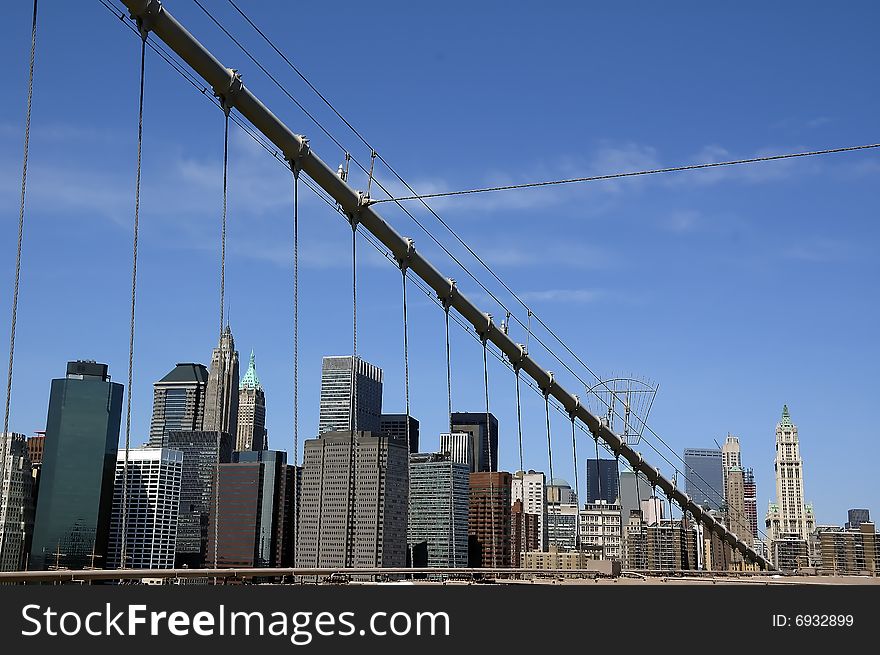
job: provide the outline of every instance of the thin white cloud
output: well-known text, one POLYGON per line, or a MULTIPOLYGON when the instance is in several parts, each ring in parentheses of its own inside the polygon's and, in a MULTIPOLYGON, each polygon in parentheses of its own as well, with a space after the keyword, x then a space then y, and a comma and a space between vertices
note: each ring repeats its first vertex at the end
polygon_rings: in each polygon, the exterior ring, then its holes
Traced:
POLYGON ((602 291, 593 289, 547 289, 523 292, 520 296, 525 302, 554 302, 575 303, 582 304, 594 302, 602 298, 606 294, 602 291))
POLYGON ((789 259, 810 263, 822 264, 842 262, 852 258, 857 254, 852 244, 843 241, 821 238, 817 238, 792 244, 783 251, 783 256, 789 259))

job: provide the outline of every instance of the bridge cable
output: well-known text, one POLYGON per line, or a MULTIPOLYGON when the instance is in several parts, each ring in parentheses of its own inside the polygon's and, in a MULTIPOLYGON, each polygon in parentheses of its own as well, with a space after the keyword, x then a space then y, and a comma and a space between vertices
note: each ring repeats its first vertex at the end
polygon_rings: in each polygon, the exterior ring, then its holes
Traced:
POLYGON ((515 377, 518 443, 519 449, 519 471, 521 475, 520 491, 521 497, 522 508, 520 523, 520 540, 518 556, 518 563, 521 568, 524 564, 524 553, 526 552, 527 524, 525 504, 526 498, 525 475, 523 456, 523 446, 520 393, 520 382, 519 375, 520 369, 518 365, 513 365, 515 377))
MULTIPOLYGON (((26 193, 27 167, 29 148, 29 137, 32 107, 37 23, 37 17, 38 1, 34 0, 33 7, 27 98, 24 138, 19 220, 11 318, 9 351, 3 431, 0 435, 5 445, 9 441, 11 449, 11 437, 8 437, 12 387, 18 300, 19 294, 26 193)), ((0 460, 0 480, 5 479, 5 469, 6 451, 5 449, 0 460)))
POLYGON ((450 197, 513 190, 606 180, 649 175, 755 163, 848 152, 872 149, 880 147, 880 143, 860 145, 773 155, 718 162, 709 162, 653 169, 544 181, 480 188, 396 197, 376 200, 371 204, 450 197))
POLYGON ((125 447, 122 486, 122 499, 120 568, 125 569, 127 556, 128 518, 129 502, 128 493, 129 479, 128 481, 131 429, 131 414, 136 301, 139 222, 139 211, 142 159, 145 69, 145 52, 148 33, 140 24, 141 34, 140 70, 136 176, 135 193, 135 204, 133 228, 132 270, 129 341, 125 430, 125 447))
MULTIPOLYGON (((551 435, 551 426, 549 410, 549 392, 550 384, 543 392, 545 403, 546 426, 548 451, 549 480, 548 489, 553 487, 554 482, 553 473, 551 435)), ((558 533, 558 526, 554 525, 554 544, 558 545, 558 533)), ((549 528, 548 531, 548 549, 550 545, 549 540, 549 528)), ((552 372, 551 374, 551 385, 552 383, 552 372)))
MULTIPOLYGON (((408 485, 410 490, 407 494, 407 504, 408 526, 412 516, 412 468, 410 422, 410 398, 409 375, 407 295, 407 273, 408 259, 401 259, 400 266, 402 277, 403 338, 405 397, 405 426, 408 485)), ((413 544, 408 536, 407 541, 409 546, 410 566, 415 568, 413 544)))
POLYGON ((350 566, 349 561, 349 555, 352 551, 351 544, 351 524, 355 501, 355 482, 354 477, 355 455, 355 433, 357 429, 357 308, 357 236, 358 218, 355 213, 350 213, 349 218, 351 229, 352 279, 352 324, 353 352, 351 360, 350 395, 350 434, 349 457, 348 494, 348 509, 346 515, 346 552, 344 561, 346 566, 350 566))
MULTIPOLYGON (((451 381, 451 356, 450 343, 449 320, 450 316, 449 311, 451 298, 447 298, 442 300, 442 306, 445 316, 445 339, 447 395, 449 434, 449 443, 451 449, 453 445, 452 412, 451 381)), ((455 558, 456 539, 455 528, 454 504, 451 493, 450 498, 450 522, 452 537, 452 556, 454 562, 455 558)))
MULTIPOLYGON (((600 513, 600 529, 602 537, 602 558, 604 559, 605 552, 604 511, 601 502, 603 498, 602 495, 602 489, 600 469, 600 463, 598 439, 598 432, 594 434, 596 454, 596 469, 597 491, 597 503, 599 503, 600 513)), ((589 488, 587 492, 589 493, 589 488)))
POLYGON ((293 538, 294 562, 297 544, 299 517, 298 508, 297 479, 299 475, 298 416, 298 362, 299 358, 298 337, 298 322, 299 308, 298 297, 299 275, 298 258, 299 248, 298 192, 301 167, 299 159, 291 164, 294 181, 293 187, 294 201, 293 230, 293 262, 294 266, 293 277, 293 364, 294 371, 293 388, 293 404, 294 418, 293 433, 294 439, 293 462, 293 506, 294 522, 292 540, 293 538))
MULTIPOLYGON (((497 473, 497 465, 495 466, 496 472, 493 472, 492 459, 493 454, 490 415, 487 352, 487 333, 481 337, 483 354, 485 399, 486 407, 486 433, 488 456, 488 461, 487 465, 490 491, 488 506, 489 507, 492 532, 492 568, 498 568, 497 560, 496 545, 497 538, 496 527, 494 485, 494 478, 493 473, 497 473)), ((480 448, 480 456, 482 459, 482 448, 480 448)), ((491 315, 489 319, 491 322, 491 315)))
POLYGON ((578 510, 575 515, 575 549, 580 553, 580 535, 578 515, 581 498, 579 494, 578 459, 576 445, 576 427, 575 423, 576 419, 574 412, 571 415, 572 439, 573 463, 575 487, 575 505, 578 510))

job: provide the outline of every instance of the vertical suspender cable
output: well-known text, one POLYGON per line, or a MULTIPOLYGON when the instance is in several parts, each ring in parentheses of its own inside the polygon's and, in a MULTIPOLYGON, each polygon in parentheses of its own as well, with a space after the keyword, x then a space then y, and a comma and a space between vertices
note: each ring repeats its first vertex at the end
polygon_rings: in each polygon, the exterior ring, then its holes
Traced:
MULTIPOLYGON (((220 297, 219 308, 221 344, 224 329, 225 287, 225 271, 227 224, 228 192, 228 143, 230 107, 224 100, 223 104, 224 116, 223 173, 222 202, 221 235, 220 297)), ((218 563, 219 519, 220 510, 219 506, 221 429, 224 423, 221 409, 223 404, 218 388, 215 411, 216 445, 216 469, 214 489, 214 530, 213 567, 217 569, 218 563)), ((225 376, 225 364, 221 351, 220 365, 224 370, 219 372, 225 376)), ((216 576, 213 583, 217 583, 216 576)))
POLYGON ((519 456, 519 469, 521 476, 520 480, 521 508, 521 524, 518 528, 520 532, 518 559, 518 567, 524 567, 524 554, 526 551, 527 525, 525 505, 526 497, 525 472, 524 468, 520 393, 519 367, 515 365, 514 367, 516 391, 517 421, 519 456))
MULTIPOLYGON (((492 531, 492 569, 498 566, 497 562, 496 543, 497 539, 495 510, 494 483, 492 460, 493 451, 490 424, 489 388, 488 383, 487 344, 486 338, 482 338, 484 373, 484 380, 486 411, 486 433, 488 456, 488 461, 487 465, 488 471, 490 492, 488 505, 490 513, 490 523, 492 531)), ((480 454, 482 458, 482 447, 480 454)))
POLYGON ((580 504, 578 466, 578 462, 576 444, 576 434, 575 415, 571 414, 572 438, 573 462, 575 489, 576 508, 575 519, 575 549, 580 552, 579 517, 579 508, 580 504))
MULTIPOLYGON (((32 27, 26 112, 21 185, 20 206, 16 260, 13 289, 8 366, 3 431, 0 437, 4 437, 4 444, 8 441, 5 437, 9 430, 9 421, 10 413, 16 326, 22 252, 24 218, 26 191, 27 169, 33 89, 37 19, 37 0, 34 0, 33 7, 32 27)), ((4 480, 5 470, 6 451, 4 451, 0 460, 0 480, 4 480)))
MULTIPOLYGON (((294 328, 293 343, 293 362, 294 374, 293 387, 294 391, 293 400, 294 423, 293 428, 294 441, 293 448, 293 520, 292 547, 295 554, 298 540, 298 525, 299 521, 298 506, 297 482, 299 473, 298 468, 298 454, 299 450, 298 441, 298 360, 299 356, 298 347, 298 284, 299 280, 298 263, 299 240, 298 235, 298 186, 300 170, 298 162, 292 164, 294 183, 293 250, 293 324, 294 328)), ((292 565, 296 564, 294 555, 292 565)))
POLYGON ((126 569, 127 551, 129 464, 133 369, 133 359, 135 328, 136 291, 139 223, 139 210, 142 150, 145 64, 145 52, 147 37, 147 32, 141 29, 141 44, 138 123, 137 163, 133 233, 132 269, 129 342, 125 431, 125 448, 122 481, 121 542, 120 561, 120 568, 126 569))
MULTIPOLYGON (((547 433, 548 457, 549 475, 550 479, 546 489, 552 488, 553 482, 552 446, 551 445, 551 427, 549 409, 549 393, 544 392, 545 404, 546 425, 547 433)), ((558 530, 558 526, 554 524, 554 534, 557 534, 558 530)), ((548 548, 550 544, 549 541, 549 529, 548 532, 548 548)), ((554 543, 558 542, 556 538, 554 538, 554 543)))
MULTIPOLYGON (((407 285, 407 270, 406 263, 401 263, 402 280, 403 331, 405 387, 405 426, 408 488, 407 487, 407 525, 409 526, 412 519, 412 488, 410 416, 409 372, 408 349, 407 285)), ((410 559, 410 566, 414 568, 414 552, 411 540, 407 537, 410 559)))
POLYGON ((347 568, 353 564, 352 523, 355 500, 354 468, 355 464, 355 432, 357 428, 357 375, 356 371, 357 361, 357 259, 356 254, 357 218, 353 213, 350 217, 352 232, 351 248, 352 258, 352 288, 353 352, 351 361, 350 398, 350 441, 349 452, 348 497, 346 517, 345 555, 344 564, 347 568))
MULTIPOLYGON (((445 316, 445 334, 447 385, 447 406, 448 412, 449 438, 450 447, 453 445, 452 431, 452 411, 451 388, 451 357, 449 327, 449 302, 444 299, 443 304, 445 316)), ((453 566, 455 561, 455 552, 457 545, 456 539, 455 524, 454 502, 453 498, 454 492, 454 484, 452 480, 450 482, 450 514, 451 546, 453 566)))

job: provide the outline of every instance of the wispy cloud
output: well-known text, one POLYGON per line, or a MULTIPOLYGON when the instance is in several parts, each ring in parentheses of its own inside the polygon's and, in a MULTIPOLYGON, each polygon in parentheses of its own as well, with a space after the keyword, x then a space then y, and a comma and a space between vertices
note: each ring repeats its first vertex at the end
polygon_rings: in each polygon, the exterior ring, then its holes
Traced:
POLYGON ((595 302, 607 294, 603 291, 592 289, 548 289, 544 290, 536 290, 523 292, 520 296, 525 302, 554 302, 575 303, 582 304, 595 302))
POLYGON ((823 238, 817 238, 792 244, 783 251, 783 256, 788 259, 811 263, 823 264, 841 262, 851 259, 856 255, 857 248, 851 244, 843 241, 823 238))

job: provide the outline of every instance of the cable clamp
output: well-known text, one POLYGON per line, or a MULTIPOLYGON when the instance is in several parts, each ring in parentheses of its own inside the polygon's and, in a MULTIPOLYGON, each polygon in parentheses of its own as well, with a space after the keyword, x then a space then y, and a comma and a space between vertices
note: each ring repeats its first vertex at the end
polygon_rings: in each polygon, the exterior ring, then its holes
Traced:
POLYGON ((478 336, 480 336, 481 341, 485 344, 492 329, 493 325, 493 315, 490 313, 485 313, 483 314, 486 319, 486 326, 485 330, 478 330, 478 336))
POLYGON ((554 380, 554 376, 552 371, 547 371, 549 378, 546 388, 542 388, 545 398, 549 396, 551 387, 552 387, 554 380))
POLYGON ((237 69, 227 69, 230 76, 228 85, 225 89, 219 90, 215 87, 214 92, 215 96, 219 99, 224 113, 228 116, 234 104, 235 97, 242 91, 244 87, 239 73, 237 69))
POLYGON ((294 176, 298 178, 299 174, 302 170, 302 160, 310 153, 309 140, 305 135, 298 135, 300 139, 301 143, 300 149, 295 157, 285 157, 289 165, 294 176))
POLYGON ((569 413, 571 420, 574 421, 577 413, 580 408, 580 401, 578 395, 574 395, 575 401, 575 405, 569 413))
POLYGON ((449 290, 447 295, 443 296, 438 293, 438 298, 441 302, 445 311, 449 312, 448 311, 451 306, 453 297, 456 292, 456 283, 455 279, 451 278, 446 278, 449 285, 449 290))
POLYGON ((146 40, 149 32, 153 29, 157 17, 163 9, 160 0, 148 0, 144 6, 143 12, 139 15, 130 12, 131 18, 135 20, 142 39, 146 40))
POLYGON ((414 247, 414 239, 407 237, 404 238, 406 245, 406 250, 403 256, 398 261, 399 266, 404 273, 406 272, 412 260, 412 256, 415 250, 414 247))

